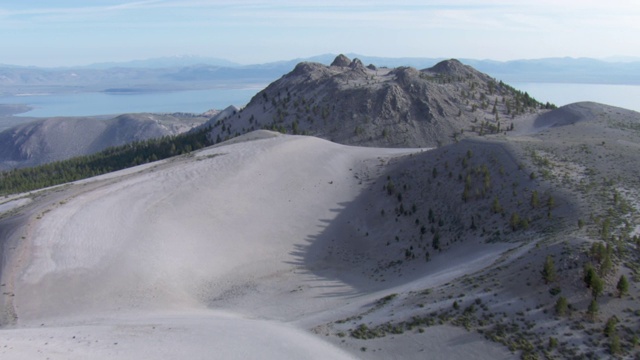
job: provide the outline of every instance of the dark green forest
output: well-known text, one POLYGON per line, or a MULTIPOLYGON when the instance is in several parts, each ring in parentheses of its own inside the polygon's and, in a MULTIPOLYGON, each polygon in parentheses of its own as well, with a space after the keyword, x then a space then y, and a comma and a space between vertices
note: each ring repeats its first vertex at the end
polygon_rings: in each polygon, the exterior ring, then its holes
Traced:
POLYGON ((207 137, 210 128, 205 128, 195 132, 137 142, 116 147, 112 147, 95 154, 55 162, 29 168, 14 169, 6 172, 0 172, 0 195, 24 192, 61 184, 91 177, 147 163, 191 152, 214 144, 207 137))

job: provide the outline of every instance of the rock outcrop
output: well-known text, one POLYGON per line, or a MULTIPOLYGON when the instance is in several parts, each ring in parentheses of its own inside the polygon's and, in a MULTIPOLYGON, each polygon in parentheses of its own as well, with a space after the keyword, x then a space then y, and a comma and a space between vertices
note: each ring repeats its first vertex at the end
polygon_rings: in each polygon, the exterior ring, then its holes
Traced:
POLYGON ((330 66, 335 67, 347 67, 351 64, 351 60, 349 58, 342 54, 341 54, 337 56, 331 64, 330 66))
POLYGON ((313 135, 344 144, 401 147, 432 147, 457 141, 465 137, 505 131, 522 115, 540 111, 541 105, 530 97, 456 60, 443 61, 428 69, 419 70, 411 67, 387 68, 365 67, 360 60, 338 55, 330 66, 308 62, 298 64, 294 70, 271 84, 252 99, 249 104, 232 117, 212 119, 209 123, 213 128, 211 134, 212 139, 220 141, 258 129, 269 129, 287 133, 313 135))

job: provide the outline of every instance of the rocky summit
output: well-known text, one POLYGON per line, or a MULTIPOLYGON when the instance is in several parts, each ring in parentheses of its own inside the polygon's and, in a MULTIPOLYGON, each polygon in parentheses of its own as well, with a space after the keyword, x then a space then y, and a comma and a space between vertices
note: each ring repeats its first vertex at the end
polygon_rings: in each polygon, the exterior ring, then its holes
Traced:
POLYGON ((512 130, 520 118, 539 112, 546 107, 529 96, 454 59, 443 61, 430 68, 420 70, 409 67, 388 68, 372 65, 366 66, 358 59, 351 60, 340 54, 329 66, 317 63, 303 62, 255 96, 246 107, 227 118, 216 117, 209 122, 212 127, 211 138, 217 142, 257 129, 277 130, 284 133, 313 135, 343 144, 370 146, 405 147, 432 147, 454 142, 466 137, 496 133, 512 130))

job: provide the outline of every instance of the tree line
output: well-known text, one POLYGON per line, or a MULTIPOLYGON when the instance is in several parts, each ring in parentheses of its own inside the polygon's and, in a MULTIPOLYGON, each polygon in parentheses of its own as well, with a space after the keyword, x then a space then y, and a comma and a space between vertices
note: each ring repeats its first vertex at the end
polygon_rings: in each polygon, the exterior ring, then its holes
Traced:
POLYGON ((0 195, 4 195, 29 191, 79 180, 123 169, 187 153, 213 144, 208 135, 212 128, 208 127, 195 132, 135 142, 120 146, 108 148, 100 152, 93 154, 50 163, 28 168, 23 168, 0 172, 0 195))

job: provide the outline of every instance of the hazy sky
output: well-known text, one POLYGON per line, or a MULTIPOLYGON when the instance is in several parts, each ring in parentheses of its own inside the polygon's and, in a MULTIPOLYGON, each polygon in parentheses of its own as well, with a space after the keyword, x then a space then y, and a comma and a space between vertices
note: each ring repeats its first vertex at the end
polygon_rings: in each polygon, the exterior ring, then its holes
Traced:
POLYGON ((451 57, 505 60, 571 56, 578 57, 640 56, 640 3, 636 0, 541 0, 529 1, 413 0, 379 1, 375 0, 275 1, 229 0, 160 0, 138 1, 114 0, 39 0, 17 1, 0 0, 0 64, 51 66, 88 64, 96 62, 121 61, 188 54, 223 58, 247 64, 306 57, 326 53, 355 53, 373 56, 398 57, 451 57))

